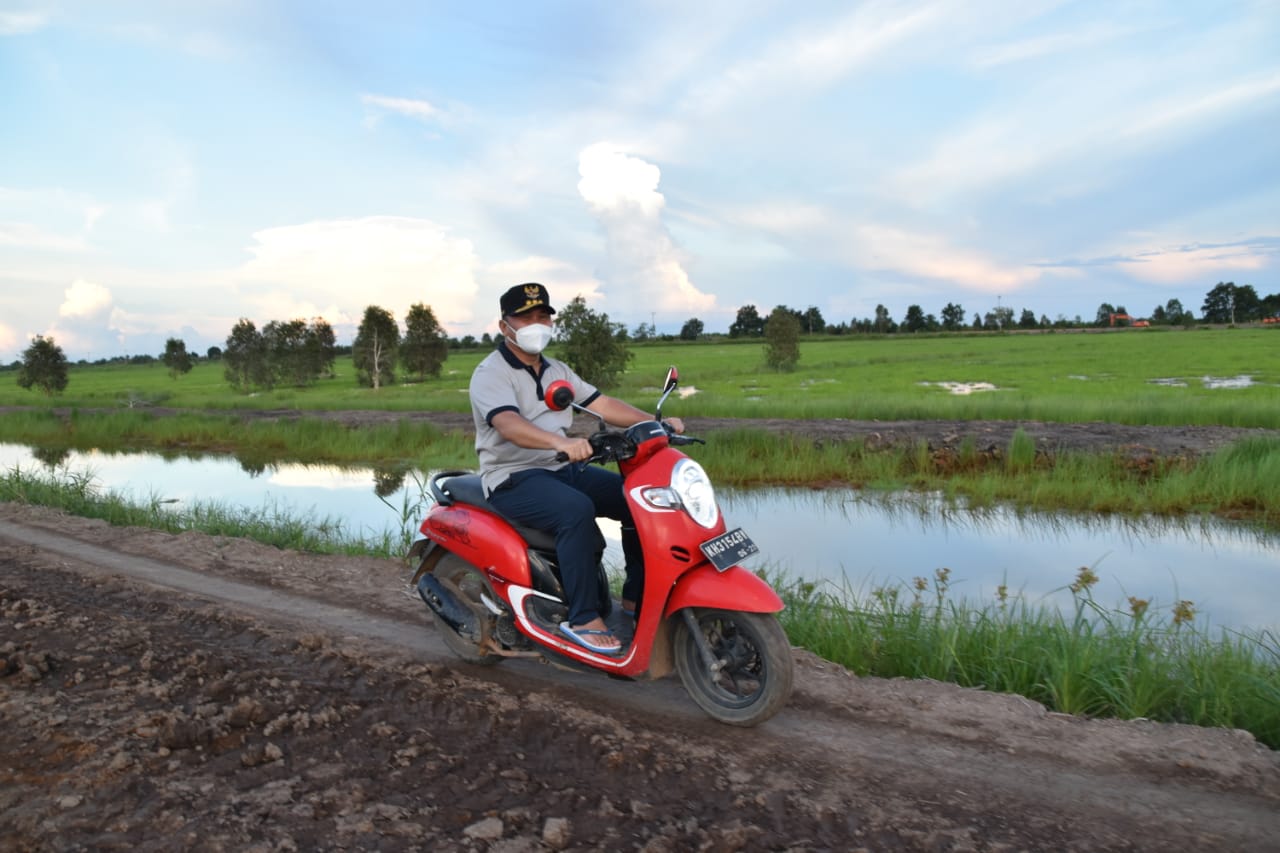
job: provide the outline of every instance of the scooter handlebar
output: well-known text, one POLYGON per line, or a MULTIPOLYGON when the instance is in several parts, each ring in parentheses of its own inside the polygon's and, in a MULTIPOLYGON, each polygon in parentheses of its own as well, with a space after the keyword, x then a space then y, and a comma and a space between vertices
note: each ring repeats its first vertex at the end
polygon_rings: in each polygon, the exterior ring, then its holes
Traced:
MULTIPOLYGON (((588 463, 617 461, 634 455, 634 445, 621 433, 601 431, 588 436, 595 453, 584 462, 588 463)), ((669 442, 673 445, 706 444, 705 439, 674 433, 666 422, 662 423, 667 429, 669 442)), ((569 462, 569 457, 564 451, 558 451, 554 458, 556 462, 569 462)))

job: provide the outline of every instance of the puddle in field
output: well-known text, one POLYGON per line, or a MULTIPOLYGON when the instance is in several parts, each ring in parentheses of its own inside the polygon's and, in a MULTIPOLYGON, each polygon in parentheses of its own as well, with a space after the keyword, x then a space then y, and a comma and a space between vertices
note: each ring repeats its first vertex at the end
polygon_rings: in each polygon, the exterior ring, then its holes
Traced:
POLYGON ((1231 389, 1252 387, 1255 384, 1252 376, 1246 375, 1240 375, 1233 377, 1218 377, 1204 376, 1201 381, 1205 388, 1212 389, 1231 389))
POLYGON ((968 395, 974 393, 1002 390, 997 386, 988 382, 926 382, 917 383, 923 386, 937 386, 945 389, 954 395, 968 395))
MULTIPOLYGON (((1238 389, 1251 387, 1257 384, 1251 375, 1239 375, 1232 377, 1222 377, 1204 376, 1199 380, 1204 388, 1213 390, 1220 389, 1238 389)), ((1169 377, 1149 379, 1147 383, 1165 387, 1185 388, 1190 384, 1184 378, 1169 377)))

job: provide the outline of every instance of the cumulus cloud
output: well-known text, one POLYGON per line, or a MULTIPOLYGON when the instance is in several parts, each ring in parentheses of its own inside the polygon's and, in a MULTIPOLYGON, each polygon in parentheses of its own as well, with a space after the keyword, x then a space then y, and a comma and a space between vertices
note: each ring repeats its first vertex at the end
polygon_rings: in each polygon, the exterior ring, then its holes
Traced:
POLYGON ((45 332, 46 336, 53 338, 70 358, 82 357, 94 359, 124 354, 124 335, 120 328, 119 317, 111 292, 102 285, 79 278, 64 293, 64 298, 58 309, 58 315, 52 326, 45 332))
POLYGON ((17 332, 12 328, 0 321, 0 353, 6 353, 18 351, 18 350, 24 348, 19 346, 19 338, 17 332))
POLYGON ((254 258, 235 271, 233 278, 241 286, 242 296, 258 308, 257 322, 321 316, 338 330, 341 325, 353 331, 368 306, 377 304, 401 320, 411 304, 421 302, 430 306, 443 325, 465 326, 473 320, 477 261, 471 242, 451 236, 448 229, 424 219, 380 216, 355 219, 328 220, 256 231, 250 251, 254 258))
POLYGON ((697 290, 686 272, 683 258, 662 219, 665 198, 658 190, 660 171, 656 166, 624 153, 610 143, 598 143, 583 150, 579 156, 579 192, 603 228, 606 236, 607 268, 603 277, 609 307, 622 314, 679 313, 706 311, 714 306, 715 296, 697 290))

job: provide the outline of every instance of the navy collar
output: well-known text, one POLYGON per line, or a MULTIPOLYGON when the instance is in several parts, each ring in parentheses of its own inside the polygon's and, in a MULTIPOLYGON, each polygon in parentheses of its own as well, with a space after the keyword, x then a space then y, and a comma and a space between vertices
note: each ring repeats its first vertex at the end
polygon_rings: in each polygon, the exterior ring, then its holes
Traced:
POLYGON ((540 354, 536 372, 533 366, 527 364, 522 361, 509 349, 505 337, 499 341, 498 350, 511 368, 516 369, 520 369, 527 370, 537 378, 548 365, 547 360, 544 355, 540 354))

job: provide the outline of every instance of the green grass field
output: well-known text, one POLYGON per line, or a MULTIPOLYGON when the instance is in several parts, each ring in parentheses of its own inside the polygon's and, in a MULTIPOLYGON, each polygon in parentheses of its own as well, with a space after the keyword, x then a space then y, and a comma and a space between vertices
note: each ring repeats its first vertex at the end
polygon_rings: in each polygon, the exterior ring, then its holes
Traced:
MULTIPOLYGON (((1097 420, 1131 424, 1200 424, 1280 428, 1280 329, 1128 330, 1120 332, 811 338, 803 341, 797 371, 782 374, 765 368, 762 342, 718 341, 632 345, 633 361, 613 393, 643 408, 651 407, 667 366, 677 364, 686 390, 698 389, 691 397, 670 402, 669 414, 735 417, 894 419, 1027 419, 1068 422, 1097 420), (999 389, 957 396, 938 383, 989 383, 999 389), (1227 379, 1250 376, 1249 387, 1211 388, 1204 378, 1227 379)), ((262 408, 467 411, 468 376, 485 351, 453 352, 438 379, 375 390, 357 387, 349 358, 338 361, 336 378, 305 389, 285 388, 254 395, 239 394, 227 386, 218 363, 201 362, 190 374, 171 380, 162 364, 72 366, 67 391, 53 398, 19 388, 9 372, 0 373, 0 405, 115 407, 144 404, 207 409, 262 408)))

